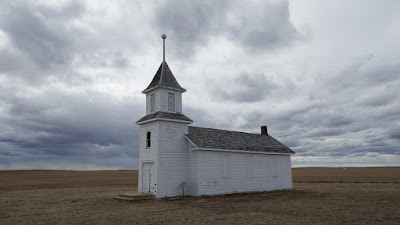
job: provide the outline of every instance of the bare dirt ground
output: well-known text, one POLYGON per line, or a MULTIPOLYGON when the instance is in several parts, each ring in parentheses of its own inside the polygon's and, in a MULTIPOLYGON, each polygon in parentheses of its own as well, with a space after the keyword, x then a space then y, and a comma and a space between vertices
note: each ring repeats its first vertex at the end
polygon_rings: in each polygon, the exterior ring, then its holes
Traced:
MULTIPOLYGON (((325 176, 319 170, 325 168, 314 168, 305 170, 302 168, 293 170, 294 180, 310 182, 322 181, 322 183, 305 183, 295 182, 293 191, 280 191, 251 194, 243 194, 213 197, 193 197, 173 201, 161 200, 142 202, 126 202, 116 201, 111 198, 126 191, 132 191, 137 177, 137 171, 100 171, 96 172, 58 171, 14 171, 0 172, 0 224, 157 224, 400 224, 400 184, 398 180, 400 168, 393 170, 392 180, 383 179, 385 183, 353 183, 362 181, 355 176, 349 182, 327 183, 335 180, 337 176, 336 172, 325 176), (321 177, 316 180, 309 180, 309 173, 316 175, 310 177, 321 177)), ((377 168, 366 168, 364 174, 360 174, 364 182, 381 182, 373 177, 367 178, 377 168)), ((388 172, 381 170, 382 178, 388 172)))

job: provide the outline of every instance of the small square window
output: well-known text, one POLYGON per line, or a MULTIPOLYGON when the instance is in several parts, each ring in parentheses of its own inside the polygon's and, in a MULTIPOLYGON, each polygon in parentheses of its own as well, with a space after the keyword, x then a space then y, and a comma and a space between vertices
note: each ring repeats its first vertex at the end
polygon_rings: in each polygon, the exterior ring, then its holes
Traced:
POLYGON ((151 131, 147 132, 146 137, 146 148, 150 148, 151 146, 151 132, 149 132, 151 131))

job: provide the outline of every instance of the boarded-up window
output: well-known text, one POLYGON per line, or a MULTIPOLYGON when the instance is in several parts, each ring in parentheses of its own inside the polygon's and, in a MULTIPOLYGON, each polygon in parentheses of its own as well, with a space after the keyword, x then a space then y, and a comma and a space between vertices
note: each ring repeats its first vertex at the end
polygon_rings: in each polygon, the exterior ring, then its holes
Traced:
POLYGON ((224 178, 230 178, 231 176, 231 158, 229 154, 221 154, 221 177, 224 178))
POLYGON ((151 146, 151 132, 150 131, 146 133, 146 148, 150 148, 151 146))
POLYGON ((254 172, 255 166, 254 157, 253 155, 249 155, 247 156, 246 157, 246 176, 249 177, 254 177, 255 175, 255 170, 254 172))
POLYGON ((155 94, 151 94, 150 97, 150 110, 152 113, 155 112, 155 94))
POLYGON ((171 112, 175 112, 175 93, 170 93, 169 91, 168 96, 168 111, 171 112))

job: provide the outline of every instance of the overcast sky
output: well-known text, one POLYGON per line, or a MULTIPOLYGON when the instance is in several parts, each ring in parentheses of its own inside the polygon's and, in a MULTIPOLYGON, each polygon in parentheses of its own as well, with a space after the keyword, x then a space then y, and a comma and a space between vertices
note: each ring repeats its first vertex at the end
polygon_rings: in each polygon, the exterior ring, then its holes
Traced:
POLYGON ((187 89, 183 96, 183 113, 194 121, 192 125, 259 133, 261 125, 267 125, 269 134, 284 143, 297 153, 292 159, 293 166, 400 166, 400 1, 349 1, 345 0, 319 1, 192 1, 180 0, 158 1, 0 1, 0 169, 127 169, 138 168, 138 127, 134 122, 145 115, 145 97, 141 92, 150 82, 162 60, 162 32, 167 34, 167 62, 181 86, 187 89))

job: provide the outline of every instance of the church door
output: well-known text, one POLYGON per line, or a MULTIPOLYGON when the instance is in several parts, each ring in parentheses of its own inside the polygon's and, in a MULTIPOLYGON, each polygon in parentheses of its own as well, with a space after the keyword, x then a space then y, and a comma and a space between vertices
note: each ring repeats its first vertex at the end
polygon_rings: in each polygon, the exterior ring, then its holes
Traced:
POLYGON ((155 190, 154 175, 154 163, 150 162, 152 163, 145 162, 147 163, 143 163, 142 172, 142 192, 152 192, 152 194, 155 190))

